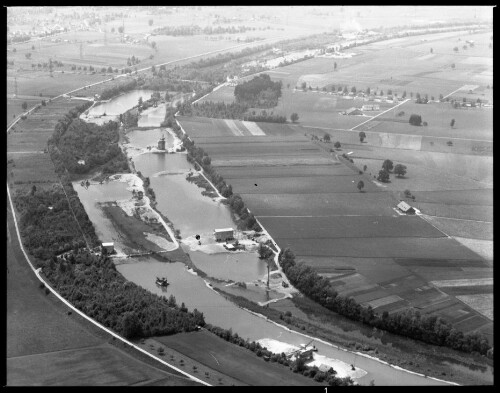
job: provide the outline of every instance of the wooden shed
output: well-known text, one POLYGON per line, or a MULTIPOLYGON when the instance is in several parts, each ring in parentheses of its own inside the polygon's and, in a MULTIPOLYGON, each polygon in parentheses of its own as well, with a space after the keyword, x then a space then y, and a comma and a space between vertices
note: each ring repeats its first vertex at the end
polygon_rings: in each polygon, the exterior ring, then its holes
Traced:
POLYGON ((234 233, 233 228, 224 228, 220 229, 215 229, 214 232, 215 238, 217 242, 224 241, 233 240, 234 238, 234 233))

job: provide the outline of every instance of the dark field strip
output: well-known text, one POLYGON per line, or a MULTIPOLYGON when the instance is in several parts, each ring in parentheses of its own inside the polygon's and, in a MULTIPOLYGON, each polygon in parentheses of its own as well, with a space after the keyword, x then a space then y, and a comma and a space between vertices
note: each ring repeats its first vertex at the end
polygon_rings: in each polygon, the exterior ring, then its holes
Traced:
MULTIPOLYGON (((416 258, 396 258, 395 261, 398 264, 402 266, 415 267, 436 267, 443 268, 466 267, 474 266, 475 267, 482 267, 487 268, 488 264, 475 254, 470 251, 464 255, 464 259, 442 258, 442 255, 446 255, 444 253, 440 256, 433 258, 426 259, 416 258)), ((468 250, 464 246, 461 250, 468 250)))
POLYGON ((194 138, 198 137, 202 137, 235 136, 223 120, 216 119, 202 118, 193 118, 189 117, 187 118, 177 117, 182 127, 190 137, 194 138), (217 122, 212 123, 212 120, 220 120, 217 122))
POLYGON ((447 287, 441 287, 440 290, 454 296, 459 295, 467 295, 482 294, 486 294, 493 293, 493 285, 478 285, 474 286, 469 286, 447 287))
MULTIPOLYGON (((417 255, 421 258, 425 258, 437 260, 445 255, 450 259, 457 260, 461 258, 466 261, 481 260, 479 256, 452 239, 446 238, 368 238, 360 239, 354 238, 338 239, 312 239, 290 238, 282 239, 274 237, 279 246, 283 249, 288 247, 292 249, 296 255, 303 256, 326 256, 380 258, 403 258, 409 255, 417 255)), ((464 265, 468 265, 465 261, 464 265)), ((446 266, 444 262, 442 266, 446 266)))
POLYGON ((245 156, 264 155, 269 154, 274 155, 307 154, 323 154, 323 151, 317 147, 308 143, 298 141, 296 142, 270 143, 258 143, 254 142, 246 143, 234 143, 230 144, 216 143, 205 144, 201 145, 204 151, 214 159, 218 159, 222 156, 245 156))
MULTIPOLYGON (((196 144, 202 146, 208 144, 224 144, 228 145, 239 144, 245 145, 246 144, 270 144, 297 143, 308 143, 313 146, 306 137, 300 135, 287 137, 263 136, 236 136, 232 134, 229 136, 214 136, 210 137, 198 136, 194 136, 193 138, 196 144)), ((190 133, 185 129, 186 132, 190 133)))
POLYGON ((417 202, 436 203, 447 205, 476 205, 493 206, 493 189, 476 189, 474 190, 458 190, 436 191, 432 191, 414 192, 417 202))
POLYGON ((375 215, 393 216, 397 214, 391 209, 391 204, 397 204, 392 199, 391 194, 383 192, 371 193, 322 193, 318 192, 313 194, 297 194, 293 193, 283 194, 251 194, 241 193, 242 198, 253 213, 258 216, 309 216, 348 215, 375 215))
POLYGON ((352 170, 340 164, 336 165, 333 163, 329 165, 303 165, 281 166, 255 167, 250 168, 244 167, 217 167, 217 172, 222 175, 225 179, 233 179, 277 177, 284 177, 319 176, 333 176, 352 175, 352 170))
POLYGON ((378 216, 341 216, 339 217, 276 217, 270 218, 262 217, 259 219, 268 231, 278 238, 326 239, 329 238, 345 238, 398 237, 423 237, 436 238, 444 236, 441 232, 428 223, 417 216, 413 217, 407 216, 390 217, 378 216))
POLYGON ((381 298, 391 295, 388 291, 380 289, 378 290, 373 290, 372 288, 372 290, 363 294, 356 295, 350 294, 349 297, 353 297, 356 301, 356 302, 361 303, 367 302, 381 298))
POLYGON ((275 178, 262 178, 232 179, 230 183, 235 193, 242 194, 290 194, 347 193, 358 194, 357 184, 359 180, 364 180, 366 193, 384 192, 383 190, 365 179, 362 175, 353 175, 351 176, 341 176, 337 177, 327 176, 301 177, 275 178))

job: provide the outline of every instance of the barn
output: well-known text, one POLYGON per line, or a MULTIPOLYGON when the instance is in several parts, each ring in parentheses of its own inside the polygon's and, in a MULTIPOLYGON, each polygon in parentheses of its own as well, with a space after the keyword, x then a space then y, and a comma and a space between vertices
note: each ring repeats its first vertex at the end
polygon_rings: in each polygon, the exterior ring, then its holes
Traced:
POLYGON ((402 212, 408 214, 415 214, 415 209, 402 200, 397 206, 398 209, 402 212))
POLYGON ((234 238, 234 233, 233 228, 224 228, 220 229, 215 229, 214 232, 215 238, 217 242, 224 241, 233 240, 234 238))
POLYGON ((111 254, 114 252, 114 243, 112 242, 108 242, 106 243, 102 243, 101 247, 101 251, 102 253, 111 254))

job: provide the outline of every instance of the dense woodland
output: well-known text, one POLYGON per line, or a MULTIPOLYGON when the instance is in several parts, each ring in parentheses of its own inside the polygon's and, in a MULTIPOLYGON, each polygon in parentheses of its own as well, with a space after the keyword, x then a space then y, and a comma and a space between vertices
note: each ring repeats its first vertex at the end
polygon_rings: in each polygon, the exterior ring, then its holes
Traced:
POLYGON ((67 171, 72 174, 85 174, 99 168, 106 174, 129 171, 128 167, 127 158, 118 145, 119 134, 118 133, 118 123, 111 121, 101 126, 75 118, 66 116, 56 124, 54 133, 48 142, 51 158, 56 168, 56 172, 61 175, 67 171), (78 163, 79 160, 84 160, 84 163, 78 163))
POLYGON ((236 102, 250 107, 261 108, 269 108, 274 107, 278 104, 278 100, 281 95, 282 81, 274 82, 272 81, 269 75, 265 74, 258 75, 251 80, 239 84, 235 87, 234 94, 236 102))
POLYGON ((109 88, 102 91, 100 98, 102 100, 107 100, 116 96, 122 93, 130 91, 136 88, 138 83, 137 80, 133 79, 132 80, 125 82, 115 86, 109 88))
POLYGON ((53 258, 45 261, 42 270, 57 291, 79 309, 89 316, 105 326, 117 332, 126 338, 134 338, 173 334, 195 330, 197 326, 205 326, 203 314, 195 309, 190 313, 183 304, 178 306, 174 297, 167 298, 158 296, 135 284, 126 280, 116 269, 112 260, 105 256, 97 256, 85 251, 70 255, 67 259, 53 258))
POLYGON ((44 188, 37 189, 35 185, 28 191, 17 190, 14 200, 17 211, 21 212, 19 223, 24 244, 32 255, 39 259, 49 259, 54 256, 70 250, 75 250, 85 246, 87 241, 91 247, 97 245, 98 240, 95 234, 93 224, 89 219, 72 185, 67 183, 63 192, 62 186, 55 183, 51 189, 44 188), (67 200, 64 192, 69 196, 67 200), (78 223, 74 220, 76 215, 78 223), (69 198, 71 209, 68 202, 69 198))
POLYGON ((449 347, 458 350, 469 353, 475 352, 493 358, 493 350, 484 336, 476 332, 465 334, 454 329, 451 324, 434 315, 422 315, 418 310, 410 309, 392 314, 385 311, 382 315, 376 314, 370 306, 366 307, 360 305, 353 298, 340 296, 327 279, 317 274, 313 268, 301 262, 296 264, 294 253, 288 248, 280 253, 279 258, 280 264, 291 283, 305 295, 330 310, 365 324, 397 334, 426 342, 430 344, 449 347))

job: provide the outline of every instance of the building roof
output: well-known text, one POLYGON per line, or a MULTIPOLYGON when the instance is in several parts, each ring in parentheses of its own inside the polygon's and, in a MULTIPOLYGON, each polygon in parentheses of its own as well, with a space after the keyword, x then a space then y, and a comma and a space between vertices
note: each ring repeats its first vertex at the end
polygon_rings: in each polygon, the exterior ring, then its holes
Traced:
POLYGON ((215 234, 216 233, 233 231, 233 228, 224 228, 220 229, 214 229, 215 234))
POLYGON ((350 108, 347 110, 346 111, 347 114, 354 113, 352 112, 360 111, 360 109, 358 108, 353 107, 351 108, 350 108))
POLYGON ((400 209, 405 212, 411 209, 413 209, 412 207, 405 202, 403 201, 402 201, 396 206, 400 209))
POLYGON ((105 242, 107 243, 102 243, 102 246, 105 247, 110 246, 114 246, 114 243, 112 242, 105 242))

